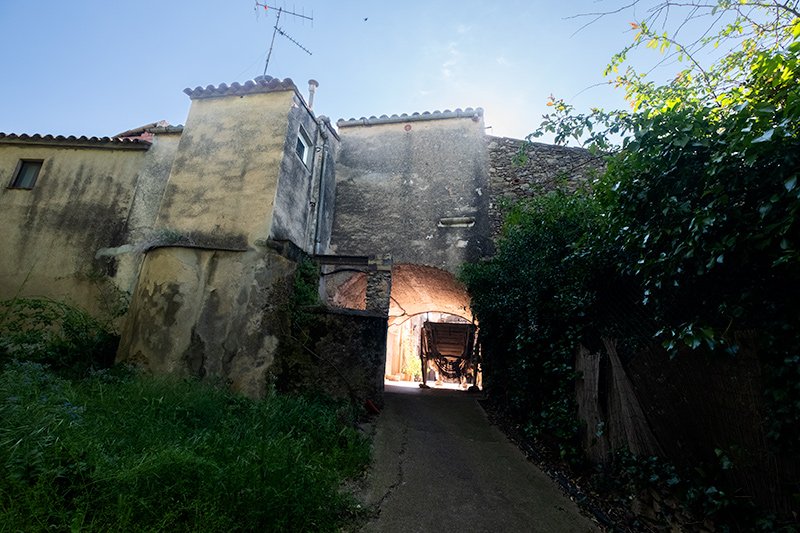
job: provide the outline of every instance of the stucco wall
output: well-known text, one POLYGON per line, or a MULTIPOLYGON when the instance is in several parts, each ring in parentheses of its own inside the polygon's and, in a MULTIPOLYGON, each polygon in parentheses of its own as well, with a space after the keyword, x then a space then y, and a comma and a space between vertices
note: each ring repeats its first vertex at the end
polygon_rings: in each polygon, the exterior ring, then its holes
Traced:
POLYGON ((288 110, 288 123, 285 135, 285 145, 276 197, 273 212, 271 235, 274 239, 290 240, 305 251, 310 252, 314 233, 316 205, 315 199, 318 195, 321 145, 322 139, 319 134, 319 127, 313 115, 305 106, 301 99, 295 93, 291 108, 288 110), (306 164, 301 160, 296 150, 298 136, 301 126, 307 136, 310 143, 306 164))
POLYGON ((98 250, 118 247, 127 243, 127 221, 140 171, 146 156, 146 144, 134 149, 109 148, 107 143, 96 142, 90 147, 39 144, 0 144, 0 242, 0 298, 12 298, 24 283, 22 296, 43 296, 68 299, 96 314, 104 312, 102 303, 97 301, 98 287, 85 275, 90 271, 107 276, 119 286, 125 288, 131 286, 133 267, 120 269, 118 259, 112 255, 95 256, 98 250), (43 166, 33 189, 27 190, 7 188, 19 159, 44 160, 43 166))
POLYGON ((127 233, 126 242, 120 246, 99 249, 95 254, 96 258, 106 257, 116 259, 118 266, 117 278, 121 289, 128 293, 134 292, 143 258, 143 252, 154 239, 154 225, 180 139, 180 129, 170 133, 158 134, 153 137, 151 145, 140 171, 127 219, 127 233))
POLYGON ((296 263, 266 248, 242 252, 232 252, 187 248, 169 247, 151 250, 146 257, 138 285, 131 302, 130 317, 122 336, 118 359, 138 364, 155 373, 173 373, 223 379, 236 390, 253 397, 262 396, 267 383, 267 371, 273 362, 281 328, 279 310, 289 297, 296 263))
POLYGON ((138 244, 152 237, 153 228, 165 190, 181 137, 180 129, 167 133, 159 133, 154 135, 150 149, 142 167, 129 217, 128 224, 130 240, 138 244))
POLYGON ((336 162, 340 148, 340 141, 338 136, 332 129, 329 122, 325 122, 321 131, 326 138, 322 143, 322 150, 320 155, 322 188, 322 193, 318 200, 318 225, 315 236, 316 240, 314 254, 328 254, 330 243, 336 206, 335 202, 336 188, 336 162))
POLYGON ((378 120, 339 122, 341 146, 337 163, 336 208, 330 253, 354 255, 392 254, 395 261, 433 266, 453 272, 465 261, 476 261, 492 251, 488 225, 487 162, 482 113, 446 118, 383 122, 378 120), (443 226, 442 219, 455 219, 460 217, 475 219, 462 225, 443 226))
POLYGON ((260 87, 258 93, 205 95, 190 91, 195 97, 177 149, 155 230, 181 233, 181 246, 169 246, 152 249, 146 254, 117 358, 140 364, 155 373, 180 373, 219 378, 229 382, 234 389, 251 396, 262 396, 267 383, 267 373, 273 362, 284 315, 278 311, 288 298, 296 263, 277 251, 281 246, 267 238, 272 237, 288 240, 307 250, 311 242, 309 226, 313 228, 315 152, 318 125, 289 82, 275 89, 260 87), (306 165, 296 154, 297 133, 302 124, 311 142, 306 165))
POLYGON ((259 239, 266 239, 269 235, 281 163, 285 151, 289 112, 295 94, 293 90, 280 90, 271 92, 193 100, 181 138, 157 222, 157 227, 187 234, 197 245, 227 249, 244 249, 259 239))

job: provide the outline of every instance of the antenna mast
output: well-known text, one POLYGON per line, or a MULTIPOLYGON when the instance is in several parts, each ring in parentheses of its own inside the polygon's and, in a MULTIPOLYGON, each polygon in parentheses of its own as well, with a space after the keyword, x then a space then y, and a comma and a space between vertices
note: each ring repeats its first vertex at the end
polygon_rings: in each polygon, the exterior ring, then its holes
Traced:
POLYGON ((290 15, 300 19, 303 21, 308 20, 311 22, 313 28, 313 11, 311 16, 308 16, 304 13, 299 13, 285 9, 282 7, 274 7, 256 0, 255 3, 255 9, 258 14, 258 8, 262 7, 266 10, 270 9, 277 10, 277 16, 275 25, 269 50, 267 57, 264 71, 264 75, 266 75, 274 45, 276 34, 279 34, 286 38, 308 54, 312 56, 312 53, 297 41, 284 32, 282 28, 279 27, 279 22, 282 14, 290 15))

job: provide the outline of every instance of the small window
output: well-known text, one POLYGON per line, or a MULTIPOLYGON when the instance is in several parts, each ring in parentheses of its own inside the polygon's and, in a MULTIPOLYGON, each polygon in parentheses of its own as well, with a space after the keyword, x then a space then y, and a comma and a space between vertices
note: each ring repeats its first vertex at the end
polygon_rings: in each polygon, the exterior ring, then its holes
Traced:
POLYGON ((297 140, 296 148, 296 152, 301 161, 308 167, 309 166, 311 149, 310 151, 311 143, 307 134, 301 126, 300 128, 297 140))
POLYGON ((9 187, 11 188, 28 189, 32 189, 37 179, 43 163, 41 160, 20 160, 9 187))

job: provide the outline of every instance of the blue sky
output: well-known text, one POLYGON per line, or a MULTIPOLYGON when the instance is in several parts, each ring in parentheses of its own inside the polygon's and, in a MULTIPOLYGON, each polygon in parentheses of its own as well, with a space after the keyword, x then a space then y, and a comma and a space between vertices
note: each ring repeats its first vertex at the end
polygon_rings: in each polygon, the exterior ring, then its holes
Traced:
MULTIPOLYGON (((314 15, 313 24, 283 16, 280 27, 312 52, 310 57, 285 38, 277 36, 268 74, 280 78, 291 77, 305 95, 309 77, 319 81, 314 111, 334 120, 482 106, 489 134, 521 138, 538 126, 550 93, 581 106, 624 107, 621 91, 591 86, 603 82, 602 72, 611 56, 632 39, 629 23, 636 17, 630 12, 607 18, 579 31, 588 18, 567 18, 581 13, 615 9, 623 3, 609 0, 521 1, 363 1, 277 0, 268 4, 314 15)), ((5 52, 0 57, 0 132, 11 133, 105 136, 163 119, 178 125, 185 121, 190 102, 183 88, 246 81, 262 73, 275 19, 273 10, 254 12, 254 0, 141 0, 134 2, 99 0, 20 2, 0 0, 0 18, 4 23, 5 52)))

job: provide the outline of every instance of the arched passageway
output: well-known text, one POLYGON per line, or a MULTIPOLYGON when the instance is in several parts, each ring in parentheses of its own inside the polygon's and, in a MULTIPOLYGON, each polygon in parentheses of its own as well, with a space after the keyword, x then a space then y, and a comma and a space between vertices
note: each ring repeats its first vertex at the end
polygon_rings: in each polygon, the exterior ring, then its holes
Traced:
POLYGON ((470 307, 470 300, 465 287, 450 272, 429 266, 410 264, 396 264, 393 269, 387 340, 386 363, 385 373, 386 379, 394 381, 421 381, 425 375, 434 383, 444 381, 456 382, 459 380, 446 378, 433 366, 423 369, 420 356, 426 345, 422 338, 425 322, 444 322, 452 324, 471 324, 473 319, 470 307))
MULTIPOLYGON (((425 346, 422 337, 425 322, 441 322, 453 324, 471 324, 473 319, 470 307, 470 299, 464 285, 458 281, 452 273, 435 267, 408 263, 402 263, 393 265, 391 280, 391 293, 388 320, 385 378, 392 381, 421 381, 423 372, 420 356, 425 346)), ((340 277, 336 283, 332 278, 330 287, 335 287, 331 299, 333 305, 363 310, 367 286, 367 274, 353 269, 338 269, 336 275, 340 277)), ((435 381, 458 381, 442 377, 436 369, 427 368, 425 374, 435 381)))
POLYGON ((403 263, 394 265, 392 272, 392 282, 389 321, 390 326, 399 324, 411 317, 423 313, 436 312, 461 317, 471 322, 473 317, 470 308, 470 300, 465 286, 456 279, 454 275, 447 271, 429 266, 403 263))

